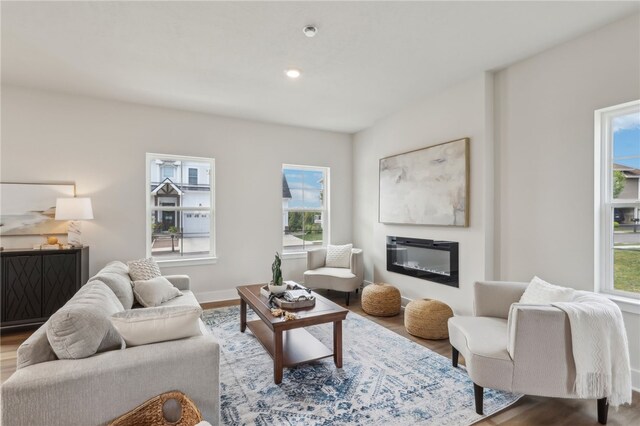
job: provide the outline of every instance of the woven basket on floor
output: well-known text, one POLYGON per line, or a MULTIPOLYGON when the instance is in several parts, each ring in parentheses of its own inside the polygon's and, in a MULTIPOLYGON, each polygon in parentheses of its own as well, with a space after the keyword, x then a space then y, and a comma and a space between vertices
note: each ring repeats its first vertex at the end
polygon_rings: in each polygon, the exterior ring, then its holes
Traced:
POLYGON ((401 309, 401 295, 399 290, 393 286, 383 283, 379 284, 375 283, 364 287, 361 300, 362 308, 368 314, 376 316, 393 316, 399 314, 401 309))
POLYGON ((404 317, 405 329, 412 335, 427 339, 435 340, 448 338, 448 329, 447 322, 449 318, 453 316, 453 312, 449 306, 442 302, 436 300, 426 299, 421 300, 416 300, 409 302, 405 308, 404 317))
POLYGON ((202 421, 202 416, 199 410, 191 400, 184 394, 178 391, 172 391, 157 396, 147 401, 141 405, 111 422, 108 426, 193 426, 202 421), (170 400, 175 400, 180 406, 181 410, 181 414, 177 420, 166 419, 163 410, 164 404, 170 400))

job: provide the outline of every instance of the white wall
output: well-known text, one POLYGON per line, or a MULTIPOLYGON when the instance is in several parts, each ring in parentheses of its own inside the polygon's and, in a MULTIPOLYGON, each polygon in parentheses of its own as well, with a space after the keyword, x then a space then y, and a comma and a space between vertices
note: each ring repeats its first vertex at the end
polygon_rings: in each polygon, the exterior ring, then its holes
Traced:
MULTIPOLYGON (((640 98, 640 15, 635 15, 515 64, 497 73, 495 77, 497 195, 496 236, 496 269, 498 277, 509 280, 529 280, 535 273, 548 281, 584 290, 594 290, 594 110, 640 98)), ((632 356, 636 387, 640 387, 640 317, 636 314, 624 313, 632 356)))
POLYGON ((491 240, 491 220, 487 221, 485 216, 492 203, 492 186, 486 184, 492 182, 492 167, 486 167, 493 160, 486 154, 492 152, 491 123, 491 102, 487 102, 490 97, 492 81, 491 76, 480 75, 386 118, 367 130, 357 133, 354 137, 354 238, 356 245, 364 249, 366 280, 391 283, 399 288, 404 297, 413 298, 427 297, 439 299, 447 303, 458 313, 470 313, 472 306, 472 290, 473 282, 491 275, 493 263, 492 250, 486 250, 486 246, 491 240), (465 228, 400 225, 389 225, 378 223, 378 162, 380 158, 464 137, 469 137, 471 165, 470 226, 465 228), (460 288, 456 288, 386 271, 386 248, 385 243, 387 235, 458 241, 459 245, 460 288))
MULTIPOLYGON (((354 241, 365 250, 367 280, 389 282, 399 287, 406 298, 426 297, 440 299, 451 305, 457 313, 470 312, 472 304, 472 282, 487 278, 528 281, 536 274, 552 282, 584 290, 594 290, 594 110, 640 98, 640 18, 637 14, 496 72, 494 79, 476 78, 428 98, 393 115, 354 136, 354 241), (391 226, 377 223, 378 181, 378 160, 382 157, 466 136, 471 137, 471 225, 469 230, 423 226, 391 226), (460 290, 386 271, 385 235, 448 239, 460 242, 460 290)), ((629 340, 635 388, 640 387, 640 315, 627 311, 623 313, 629 340)))
MULTIPOLYGON (((164 273, 187 273, 192 277, 194 290, 202 301, 233 296, 235 285, 264 282, 270 278, 270 268, 274 253, 282 249, 281 163, 331 167, 331 241, 335 243, 351 242, 351 157, 352 153, 349 135, 226 118, 209 115, 10 87, 2 87, 2 137, 1 180, 23 182, 76 182, 78 196, 92 197, 95 220, 83 223, 84 242, 90 245, 91 273, 95 272, 108 261, 145 257, 145 152, 151 152, 216 158, 217 264, 162 269, 164 273)), ((283 261, 285 279, 300 279, 305 268, 305 258, 283 261)), ((3 237, 2 245, 10 248, 12 241, 3 237)))

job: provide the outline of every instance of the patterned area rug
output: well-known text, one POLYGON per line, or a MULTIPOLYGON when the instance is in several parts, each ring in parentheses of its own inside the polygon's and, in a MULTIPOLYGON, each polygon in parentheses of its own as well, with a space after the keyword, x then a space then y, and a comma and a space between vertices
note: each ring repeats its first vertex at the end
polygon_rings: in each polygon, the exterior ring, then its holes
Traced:
MULTIPOLYGON (((469 425, 483 418, 475 413, 472 382, 463 368, 452 368, 450 360, 381 326, 352 312, 343 323, 343 369, 337 369, 331 357, 313 363, 285 369, 282 384, 274 385, 272 359, 248 329, 244 334, 239 331, 239 306, 204 311, 203 320, 221 343, 220 379, 221 383, 221 418, 224 425, 412 425, 469 425)), ((505 408, 517 401, 521 395, 485 389, 483 410, 489 415, 505 408)), ((332 347, 332 324, 307 327, 308 331, 330 348, 332 347)), ((248 308, 248 320, 258 318, 248 308)))

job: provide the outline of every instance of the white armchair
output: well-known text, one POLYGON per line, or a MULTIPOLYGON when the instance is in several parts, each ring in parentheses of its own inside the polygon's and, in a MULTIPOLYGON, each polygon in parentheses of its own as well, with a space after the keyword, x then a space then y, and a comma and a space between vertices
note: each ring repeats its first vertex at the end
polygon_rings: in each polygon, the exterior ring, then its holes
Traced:
POLYGON ((307 252, 307 270, 304 274, 304 280, 305 286, 314 289, 326 289, 346 292, 346 304, 349 305, 349 298, 350 292, 355 291, 360 287, 364 279, 364 268, 361 249, 352 249, 349 268, 326 267, 326 248, 312 250, 307 252))
MULTIPOLYGON (((468 373, 474 384, 476 413, 483 414, 483 387, 531 395, 566 398, 577 398, 574 385, 576 375, 571 340, 571 331, 568 317, 564 311, 549 305, 511 305, 518 302, 527 287, 527 283, 511 282, 476 282, 474 288, 474 316, 457 316, 449 319, 448 326, 451 345, 453 366, 457 368, 459 352, 463 355, 468 373)), ((608 402, 604 395, 593 395, 593 399, 598 399, 598 420, 602 425, 607 423, 608 402)))

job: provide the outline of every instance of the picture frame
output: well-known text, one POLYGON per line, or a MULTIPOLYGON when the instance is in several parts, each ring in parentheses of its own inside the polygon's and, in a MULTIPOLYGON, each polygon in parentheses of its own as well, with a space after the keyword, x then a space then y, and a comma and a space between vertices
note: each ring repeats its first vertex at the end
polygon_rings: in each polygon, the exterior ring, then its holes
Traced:
POLYGON ((469 227, 470 171, 470 160, 469 156, 470 138, 462 138, 382 158, 379 161, 379 193, 378 218, 380 223, 464 227, 469 227))
POLYGON ((55 210, 57 198, 74 197, 76 188, 74 183, 34 183, 12 182, 0 182, 0 233, 1 237, 16 236, 53 235, 62 235, 67 233, 68 221, 61 221, 55 220, 55 210))

